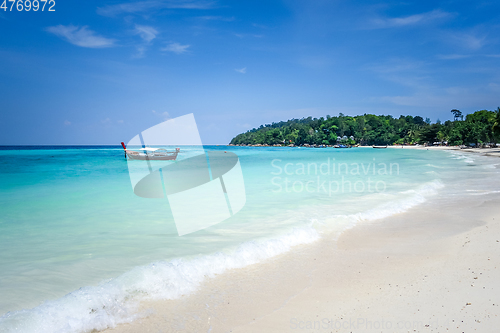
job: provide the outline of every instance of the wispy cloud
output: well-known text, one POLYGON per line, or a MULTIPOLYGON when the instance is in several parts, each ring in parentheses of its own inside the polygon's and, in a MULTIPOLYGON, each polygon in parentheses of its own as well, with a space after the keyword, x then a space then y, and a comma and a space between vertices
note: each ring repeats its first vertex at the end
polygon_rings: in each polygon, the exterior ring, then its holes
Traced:
POLYGON ((65 120, 64 123, 65 126, 70 126, 71 124, 71 122, 67 120, 65 120))
POLYGON ((145 26, 136 24, 135 27, 134 33, 138 35, 145 41, 148 43, 155 39, 158 34, 158 31, 154 28, 150 26, 145 26))
POLYGON ((67 41, 72 44, 82 47, 95 48, 99 48, 110 47, 115 44, 115 40, 103 37, 98 35, 93 31, 88 29, 88 26, 84 26, 80 27, 71 25, 66 26, 62 25, 59 25, 46 28, 46 32, 47 31, 67 41))
POLYGON ((187 52, 190 45, 183 45, 179 43, 175 42, 173 42, 164 47, 160 49, 161 51, 172 52, 177 54, 181 54, 187 52))
POLYGON ((389 81, 401 86, 419 90, 424 90, 429 89, 429 79, 433 72, 429 69, 430 63, 410 58, 395 58, 382 62, 372 65, 366 66, 365 69, 373 72, 378 75, 381 79, 389 81))
POLYGON ((157 30, 153 27, 149 26, 145 26, 136 24, 134 29, 133 32, 135 35, 139 35, 143 41, 138 45, 136 47, 137 53, 132 57, 135 58, 143 58, 148 47, 151 43, 157 36, 159 34, 157 30))
POLYGON ((492 91, 500 93, 500 84, 495 83, 491 82, 493 83, 489 83, 488 86, 492 91))
POLYGON ((450 39, 456 43, 457 44, 465 48, 473 50, 477 50, 483 47, 486 43, 486 37, 478 37, 475 35, 471 33, 467 33, 465 34, 456 34, 452 35, 450 39))
POLYGON ((239 38, 252 37, 256 38, 260 38, 264 37, 264 35, 258 34, 246 34, 234 33, 235 36, 239 38))
POLYGON ((465 108, 477 108, 478 105, 496 105, 498 100, 494 94, 493 95, 488 93, 488 88, 494 90, 490 83, 490 86, 464 87, 455 87, 444 89, 435 88, 431 90, 421 91, 417 91, 410 95, 388 96, 373 99, 383 102, 387 102, 399 106, 427 108, 434 108, 451 109, 456 105, 460 105, 465 108))
POLYGON ((267 26, 259 24, 254 23, 251 25, 257 28, 263 29, 267 29, 267 26))
POLYGON ((242 74, 246 74, 247 69, 248 68, 244 67, 240 69, 235 69, 235 71, 242 74))
POLYGON ((112 5, 102 7, 98 7, 97 12, 99 15, 108 16, 114 16, 124 14, 142 13, 162 9, 208 9, 213 7, 215 2, 214 1, 192 0, 149 0, 147 1, 142 1, 112 5))
POLYGON ((438 59, 447 60, 456 60, 460 59, 469 58, 470 56, 471 55, 455 54, 450 54, 448 55, 438 55, 437 57, 438 59))
POLYGON ((453 14, 439 10, 433 10, 433 11, 425 13, 401 17, 387 18, 376 18, 371 21, 373 28, 380 28, 397 27, 408 26, 426 23, 432 21, 445 18, 450 16, 453 14))
POLYGON ((388 60, 384 62, 378 62, 374 65, 368 66, 365 68, 379 74, 404 73, 412 73, 421 72, 428 64, 424 62, 419 60, 400 58, 396 57, 388 60))
POLYGON ((235 21, 235 17, 214 16, 200 16, 199 19, 213 21, 219 21, 230 22, 235 21))
POLYGON ((168 112, 158 112, 154 110, 152 110, 152 113, 157 116, 163 119, 163 120, 167 120, 170 119, 170 116, 168 112))
POLYGON ((143 45, 140 45, 136 47, 137 53, 131 57, 135 58, 143 58, 147 49, 147 47, 143 45))

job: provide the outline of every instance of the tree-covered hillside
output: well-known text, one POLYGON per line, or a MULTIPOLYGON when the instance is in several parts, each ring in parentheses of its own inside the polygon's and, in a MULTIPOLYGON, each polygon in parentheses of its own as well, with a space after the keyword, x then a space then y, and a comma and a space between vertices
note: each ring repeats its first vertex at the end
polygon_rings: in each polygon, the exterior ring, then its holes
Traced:
POLYGON ((233 145, 274 145, 278 144, 285 145, 327 145, 344 144, 383 145, 446 142, 450 145, 496 143, 500 138, 500 107, 495 111, 480 110, 467 115, 464 120, 461 112, 455 109, 451 111, 454 115, 454 121, 431 123, 430 119, 424 119, 419 116, 401 116, 397 118, 390 116, 366 114, 352 117, 341 114, 337 117, 304 118, 263 125, 238 135, 230 141, 233 145))

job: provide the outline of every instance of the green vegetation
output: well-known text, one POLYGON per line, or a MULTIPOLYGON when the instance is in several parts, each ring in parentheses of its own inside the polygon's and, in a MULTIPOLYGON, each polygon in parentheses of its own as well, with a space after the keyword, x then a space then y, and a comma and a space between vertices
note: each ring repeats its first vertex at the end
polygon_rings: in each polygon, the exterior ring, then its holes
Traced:
POLYGON ((315 118, 310 117, 263 125, 257 128, 238 135, 231 140, 231 144, 240 145, 303 145, 307 144, 312 145, 358 144, 363 145, 420 144, 439 142, 446 143, 450 145, 482 145, 486 143, 496 143, 500 138, 500 107, 495 111, 480 110, 467 115, 463 121, 462 112, 456 109, 451 110, 454 116, 454 121, 431 123, 430 118, 424 119, 419 116, 401 116, 397 118, 390 116, 366 114, 352 117, 341 114, 337 117, 315 118))

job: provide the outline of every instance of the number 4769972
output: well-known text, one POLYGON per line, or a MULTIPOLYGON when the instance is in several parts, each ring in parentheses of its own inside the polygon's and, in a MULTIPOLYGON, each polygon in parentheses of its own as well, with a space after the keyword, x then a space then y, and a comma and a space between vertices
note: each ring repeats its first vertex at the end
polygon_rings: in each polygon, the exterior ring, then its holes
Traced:
POLYGON ((40 10, 41 11, 55 11, 55 0, 3 0, 2 4, 0 7, 2 9, 5 11, 32 11, 30 10, 36 11, 40 10))

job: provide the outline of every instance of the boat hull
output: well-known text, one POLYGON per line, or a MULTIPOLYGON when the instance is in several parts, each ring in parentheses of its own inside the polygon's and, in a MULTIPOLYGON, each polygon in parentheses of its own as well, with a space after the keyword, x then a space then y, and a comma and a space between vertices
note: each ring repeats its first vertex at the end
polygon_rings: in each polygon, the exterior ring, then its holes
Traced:
POLYGON ((128 153, 127 151, 127 155, 129 159, 138 160, 176 160, 177 156, 177 152, 170 155, 154 155, 138 154, 128 153))

